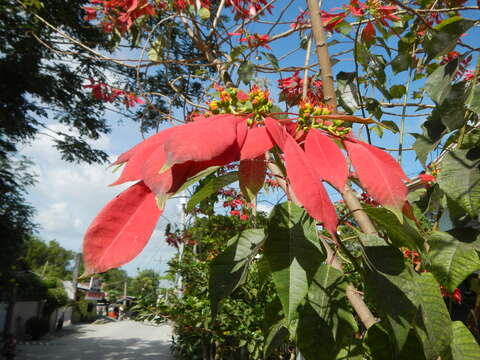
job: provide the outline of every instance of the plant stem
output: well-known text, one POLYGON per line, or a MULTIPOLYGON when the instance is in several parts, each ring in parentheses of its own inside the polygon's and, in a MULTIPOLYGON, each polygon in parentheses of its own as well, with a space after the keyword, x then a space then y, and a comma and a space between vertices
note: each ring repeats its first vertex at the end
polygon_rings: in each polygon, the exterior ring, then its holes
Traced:
POLYGON ((305 67, 303 80, 302 99, 305 100, 307 99, 308 89, 309 85, 308 72, 308 67, 310 60, 311 49, 312 41, 312 37, 310 36, 308 40, 305 59, 304 65, 305 67))
MULTIPOLYGON (((356 86, 359 100, 359 104, 361 109, 363 119, 367 117, 366 116, 363 102, 363 98, 361 92, 359 78, 359 70, 357 54, 358 52, 358 40, 360 29, 362 25, 363 24, 359 23, 356 32, 354 42, 354 52, 355 74, 356 86)), ((365 124, 366 131, 368 143, 371 144, 371 137, 370 130, 367 124, 365 124)))
MULTIPOLYGON (((324 95, 326 103, 330 106, 334 114, 337 112, 337 104, 331 64, 320 14, 320 11, 317 0, 307 0, 312 26, 312 31, 316 44, 315 48, 320 66, 324 95)), ((347 185, 342 195, 346 205, 353 214, 355 219, 364 233, 369 234, 377 234, 376 230, 369 218, 363 211, 359 201, 349 186, 347 185)), ((346 294, 355 311, 366 328, 371 327, 377 320, 366 305, 363 299, 350 283, 347 287, 346 294)), ((342 271, 341 265, 329 246, 326 246, 327 252, 327 262, 330 257, 333 266, 342 271)), ((326 242, 320 238, 324 246, 326 242)))
MULTIPOLYGON (((407 109, 406 105, 408 101, 408 95, 412 78, 413 69, 411 68, 409 72, 409 73, 406 86, 406 91, 404 95, 404 99, 403 104, 401 120, 399 136, 398 160, 400 166, 402 165, 403 145, 404 136, 405 132, 405 125, 406 109, 407 109)), ((415 46, 413 49, 413 54, 415 54, 416 48, 415 46)))
POLYGON ((331 107, 333 112, 337 113, 337 103, 333 77, 332 68, 327 46, 326 39, 321 19, 319 6, 317 0, 307 0, 312 26, 312 31, 315 41, 315 48, 319 62, 321 73, 325 103, 331 107))

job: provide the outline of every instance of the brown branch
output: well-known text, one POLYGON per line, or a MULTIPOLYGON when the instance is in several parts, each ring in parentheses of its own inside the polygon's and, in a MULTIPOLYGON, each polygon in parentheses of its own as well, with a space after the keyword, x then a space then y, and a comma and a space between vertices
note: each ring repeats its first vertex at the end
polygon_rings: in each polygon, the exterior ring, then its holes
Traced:
MULTIPOLYGON (((325 99, 327 104, 332 108, 334 113, 336 113, 337 105, 332 69, 324 32, 323 26, 320 15, 320 11, 317 0, 307 0, 312 24, 312 31, 316 44, 316 50, 318 59, 321 69, 321 74, 325 99)), ((347 184, 342 195, 346 205, 352 213, 363 232, 367 234, 375 234, 376 230, 372 223, 363 210, 359 201, 350 187, 347 184)), ((363 299, 358 293, 352 285, 348 285, 346 293, 349 300, 365 327, 368 328, 375 324, 377 320, 365 303, 363 299)), ((341 263, 340 266, 339 270, 341 270, 341 263)))
POLYGON ((331 61, 329 56, 325 33, 323 27, 317 0, 307 0, 311 19, 313 36, 315 40, 315 47, 320 67, 323 86, 324 99, 327 105, 331 107, 335 113, 337 108, 337 103, 334 84, 331 61))

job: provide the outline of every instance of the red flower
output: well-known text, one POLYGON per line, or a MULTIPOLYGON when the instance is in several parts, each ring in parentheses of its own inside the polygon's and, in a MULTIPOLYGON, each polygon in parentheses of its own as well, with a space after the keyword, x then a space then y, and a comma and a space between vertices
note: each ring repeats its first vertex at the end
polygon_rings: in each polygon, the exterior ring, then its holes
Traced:
POLYGON ((266 7, 266 9, 270 14, 273 7, 269 0, 226 0, 225 5, 227 7, 233 7, 232 11, 236 13, 236 17, 242 18, 247 18, 256 16, 258 12, 263 8, 266 7))
POLYGON ((441 293, 443 297, 448 297, 454 300, 457 304, 461 304, 462 302, 462 295, 459 289, 457 288, 455 289, 453 293, 451 293, 447 292, 445 288, 442 286, 440 286, 441 293))
POLYGON ((84 16, 84 20, 87 21, 93 20, 97 18, 97 9, 92 7, 83 7, 84 12, 85 10, 86 15, 84 16))
POLYGON ((246 38, 241 38, 240 41, 243 42, 248 42, 248 46, 251 48, 262 47, 269 49, 271 49, 272 48, 268 45, 269 39, 269 38, 268 34, 261 35, 257 34, 253 34, 255 35, 249 35, 248 34, 246 38))
POLYGON ((346 13, 340 13, 334 14, 321 10, 321 17, 323 25, 326 31, 333 32, 336 26, 344 21, 345 17, 346 17, 346 13))
MULTIPOLYGON (((139 181, 107 205, 94 220, 84 239, 84 249, 87 272, 102 272, 125 263, 137 255, 146 244, 164 207, 166 200, 177 192, 188 180, 202 171, 213 166, 225 166, 240 160, 240 187, 253 197, 261 186, 265 175, 265 154, 275 143, 283 154, 289 187, 308 213, 335 238, 338 219, 335 209, 324 187, 324 182, 328 182, 342 193, 348 178, 348 166, 342 151, 333 139, 339 139, 337 135, 315 128, 305 129, 293 123, 285 124, 269 117, 253 123, 245 117, 223 114, 209 117, 198 117, 195 121, 165 130, 149 138, 120 156, 113 165, 126 164, 116 184, 132 181, 139 181)), ((360 185, 380 204, 401 210, 406 200, 405 175, 396 161, 388 154, 379 149, 348 136, 341 140, 357 173, 360 185)), ((246 206, 243 198, 236 196, 223 204, 231 208, 229 213, 246 221, 248 214, 236 208, 246 206)))
POLYGON ((436 182, 436 178, 432 175, 428 174, 421 174, 417 176, 421 181, 423 184, 427 184, 431 182, 436 182))
MULTIPOLYGON (((293 76, 283 79, 278 80, 279 85, 278 85, 281 90, 280 97, 287 102, 290 106, 297 105, 302 97, 303 89, 303 79, 298 76, 299 72, 297 70, 293 76)), ((312 103, 316 104, 323 101, 323 91, 322 82, 319 80, 313 80, 311 76, 309 79, 309 86, 307 90, 307 100, 312 103)))

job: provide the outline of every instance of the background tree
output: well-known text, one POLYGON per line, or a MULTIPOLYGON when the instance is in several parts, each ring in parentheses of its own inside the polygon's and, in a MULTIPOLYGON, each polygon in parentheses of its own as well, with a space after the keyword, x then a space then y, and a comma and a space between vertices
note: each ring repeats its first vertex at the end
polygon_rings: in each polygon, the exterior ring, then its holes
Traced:
POLYGON ((47 243, 31 235, 24 243, 23 259, 28 265, 32 271, 43 277, 47 277, 65 280, 71 280, 73 266, 74 252, 63 248, 57 241, 52 240, 47 243))

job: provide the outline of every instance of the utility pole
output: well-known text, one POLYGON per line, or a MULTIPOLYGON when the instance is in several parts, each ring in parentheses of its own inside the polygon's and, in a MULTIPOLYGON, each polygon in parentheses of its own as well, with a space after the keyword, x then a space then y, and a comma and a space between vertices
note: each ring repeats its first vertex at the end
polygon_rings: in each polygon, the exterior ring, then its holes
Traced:
MULTIPOLYGON (((182 230, 185 230, 186 217, 185 208, 187 202, 186 199, 186 194, 185 190, 180 193, 179 199, 179 203, 177 207, 180 213, 180 225, 182 230)), ((178 273, 176 275, 175 287, 179 296, 181 295, 182 280, 182 276, 178 273)), ((179 247, 179 251, 178 260, 180 262, 182 261, 184 249, 184 243, 182 242, 179 247)))
POLYGON ((126 311, 127 307, 127 288, 128 278, 125 278, 124 283, 124 289, 123 296, 124 300, 123 301, 124 311, 126 311))
POLYGON ((72 278, 73 294, 73 300, 76 300, 77 286, 80 268, 81 257, 82 255, 81 253, 77 253, 76 252, 74 261, 75 261, 72 278))

